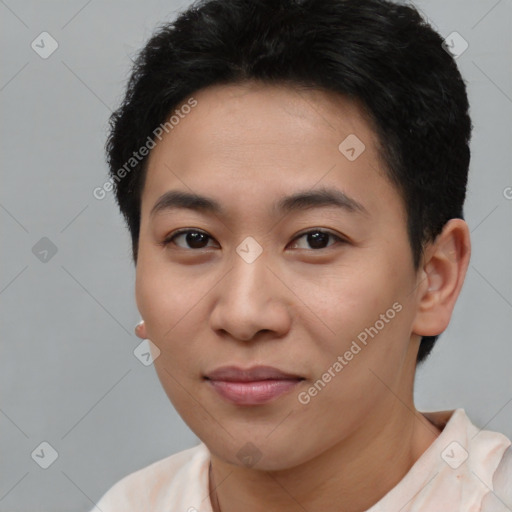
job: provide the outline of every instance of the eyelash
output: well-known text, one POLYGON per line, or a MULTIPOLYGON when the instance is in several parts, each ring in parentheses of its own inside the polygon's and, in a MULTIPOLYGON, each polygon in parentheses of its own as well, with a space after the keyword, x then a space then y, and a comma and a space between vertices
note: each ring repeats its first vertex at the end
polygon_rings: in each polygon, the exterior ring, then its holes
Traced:
MULTIPOLYGON (((172 233, 163 240, 160 245, 166 247, 172 243, 176 237, 184 234, 193 233, 200 233, 206 235, 210 240, 214 239, 205 232, 197 229, 181 229, 172 233)), ((328 235, 335 239, 337 242, 344 243, 348 243, 347 240, 329 231, 322 229, 316 228, 318 229, 313 229, 300 233, 291 241, 295 241, 311 233, 320 233, 328 235)), ((308 250, 316 252, 330 248, 333 244, 321 249, 310 249, 308 250)), ((186 249, 184 250, 197 251, 207 248, 207 247, 199 249, 186 249)), ((183 249, 182 247, 179 248, 183 249)))

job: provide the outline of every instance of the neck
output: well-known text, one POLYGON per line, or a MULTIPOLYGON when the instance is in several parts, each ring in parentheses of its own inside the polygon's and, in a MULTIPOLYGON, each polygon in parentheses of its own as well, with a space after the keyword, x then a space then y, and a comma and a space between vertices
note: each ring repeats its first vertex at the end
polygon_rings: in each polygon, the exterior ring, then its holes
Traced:
POLYGON ((225 462, 212 454, 210 476, 210 496, 214 512, 234 512, 242 509, 247 512, 255 512, 321 510, 328 512, 339 511, 342 503, 344 512, 363 512, 377 502, 402 479, 414 463, 441 432, 416 410, 412 402, 406 405, 395 398, 392 403, 381 409, 369 419, 349 438, 344 439, 323 453, 301 465, 283 470, 265 471, 236 466, 225 462))

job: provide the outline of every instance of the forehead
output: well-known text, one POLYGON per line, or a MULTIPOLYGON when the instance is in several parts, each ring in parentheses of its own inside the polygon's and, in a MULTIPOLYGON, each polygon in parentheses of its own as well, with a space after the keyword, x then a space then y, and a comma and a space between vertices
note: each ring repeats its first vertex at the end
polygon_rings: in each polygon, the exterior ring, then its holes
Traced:
MULTIPOLYGON (((371 203, 387 188, 396 201, 398 196, 385 174, 378 150, 378 139, 362 109, 354 102, 334 93, 249 82, 244 84, 217 85, 196 92, 191 96, 196 103, 193 108, 181 110, 178 104, 179 121, 165 134, 150 153, 142 201, 142 216, 148 216, 154 205, 165 191, 175 189, 226 200, 242 208, 247 205, 249 196, 260 202, 273 198, 274 203, 281 196, 297 190, 311 189, 315 187, 336 187, 362 204, 371 203)), ((186 98, 181 105, 185 105, 190 98, 186 98)))
MULTIPOLYGON (((262 84, 258 82, 249 81, 241 84, 215 85, 196 92, 193 96, 197 104, 188 114, 173 118, 177 123, 164 137, 168 145, 178 146, 193 133, 196 150, 200 152, 230 150, 235 146, 259 145, 266 144, 273 146, 279 145, 283 147, 302 145, 309 147, 315 144, 337 149, 340 139, 352 134, 364 141, 371 154, 377 145, 377 138, 371 126, 371 122, 359 103, 332 92, 301 88, 296 86, 262 84)), ((180 111, 187 102, 186 98, 174 111, 180 111)))

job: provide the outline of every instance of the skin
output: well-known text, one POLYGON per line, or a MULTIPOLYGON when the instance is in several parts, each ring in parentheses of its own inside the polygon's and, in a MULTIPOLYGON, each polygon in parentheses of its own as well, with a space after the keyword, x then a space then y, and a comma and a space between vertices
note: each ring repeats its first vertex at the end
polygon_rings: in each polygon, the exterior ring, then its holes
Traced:
POLYGON ((161 383, 180 416, 211 451, 211 501, 214 510, 255 512, 319 510, 353 512, 366 510, 396 485, 440 432, 415 408, 413 398, 415 363, 421 335, 438 335, 447 327, 468 266, 470 254, 469 231, 464 220, 450 219, 440 236, 427 246, 419 269, 415 271, 406 230, 406 214, 401 196, 385 175, 372 126, 357 104, 332 93, 250 83, 209 87, 193 95, 198 105, 151 150, 143 193, 138 259, 136 267, 136 302, 144 322, 136 331, 140 337, 149 339, 162 351, 154 363, 161 383), (208 372, 227 364, 241 366, 270 365, 306 378, 294 390, 260 406, 240 406, 224 401, 202 377, 208 372), (338 189, 365 206, 365 215, 331 207, 309 209, 282 215, 271 214, 271 205, 285 195, 322 186, 338 189), (298 394, 307 390, 350 348, 352 341, 397 302, 403 307, 308 404, 299 403, 298 394), (225 217, 182 209, 166 210, 151 217, 150 210, 164 192, 177 189, 213 197, 228 211, 225 217), (189 246, 184 235, 163 247, 162 241, 180 227, 207 233, 201 249, 189 246), (337 147, 350 134, 355 134, 367 147, 355 161, 349 161, 337 147), (253 263, 247 263, 235 250, 248 235, 254 238, 264 251, 253 263), (317 249, 301 234, 316 227, 346 239, 344 243, 330 237, 317 249), (261 457, 255 465, 244 465, 236 454, 249 441, 261 457))

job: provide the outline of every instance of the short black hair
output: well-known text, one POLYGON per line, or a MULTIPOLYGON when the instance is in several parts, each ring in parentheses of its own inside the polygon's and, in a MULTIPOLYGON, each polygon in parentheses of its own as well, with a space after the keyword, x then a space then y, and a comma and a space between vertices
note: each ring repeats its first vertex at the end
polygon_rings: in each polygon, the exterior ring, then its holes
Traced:
MULTIPOLYGON (((247 81, 303 87, 337 93, 358 103, 371 120, 380 144, 380 152, 388 177, 402 195, 407 213, 407 227, 415 270, 418 269, 425 244, 434 240, 450 218, 463 218, 470 153, 469 144, 472 127, 465 84, 453 58, 442 46, 443 39, 422 17, 415 7, 382 0, 201 0, 195 2, 172 21, 159 26, 135 59, 123 102, 110 118, 110 131, 106 146, 108 163, 117 201, 131 234, 133 259, 136 265, 140 223, 141 199, 148 157, 133 160, 133 152, 155 139, 155 128, 164 123, 175 107, 199 90, 212 85, 242 83, 247 81), (132 157, 133 165, 128 170, 126 164, 132 157)), ((421 362, 428 356, 438 336, 422 337, 417 362, 421 362)))

